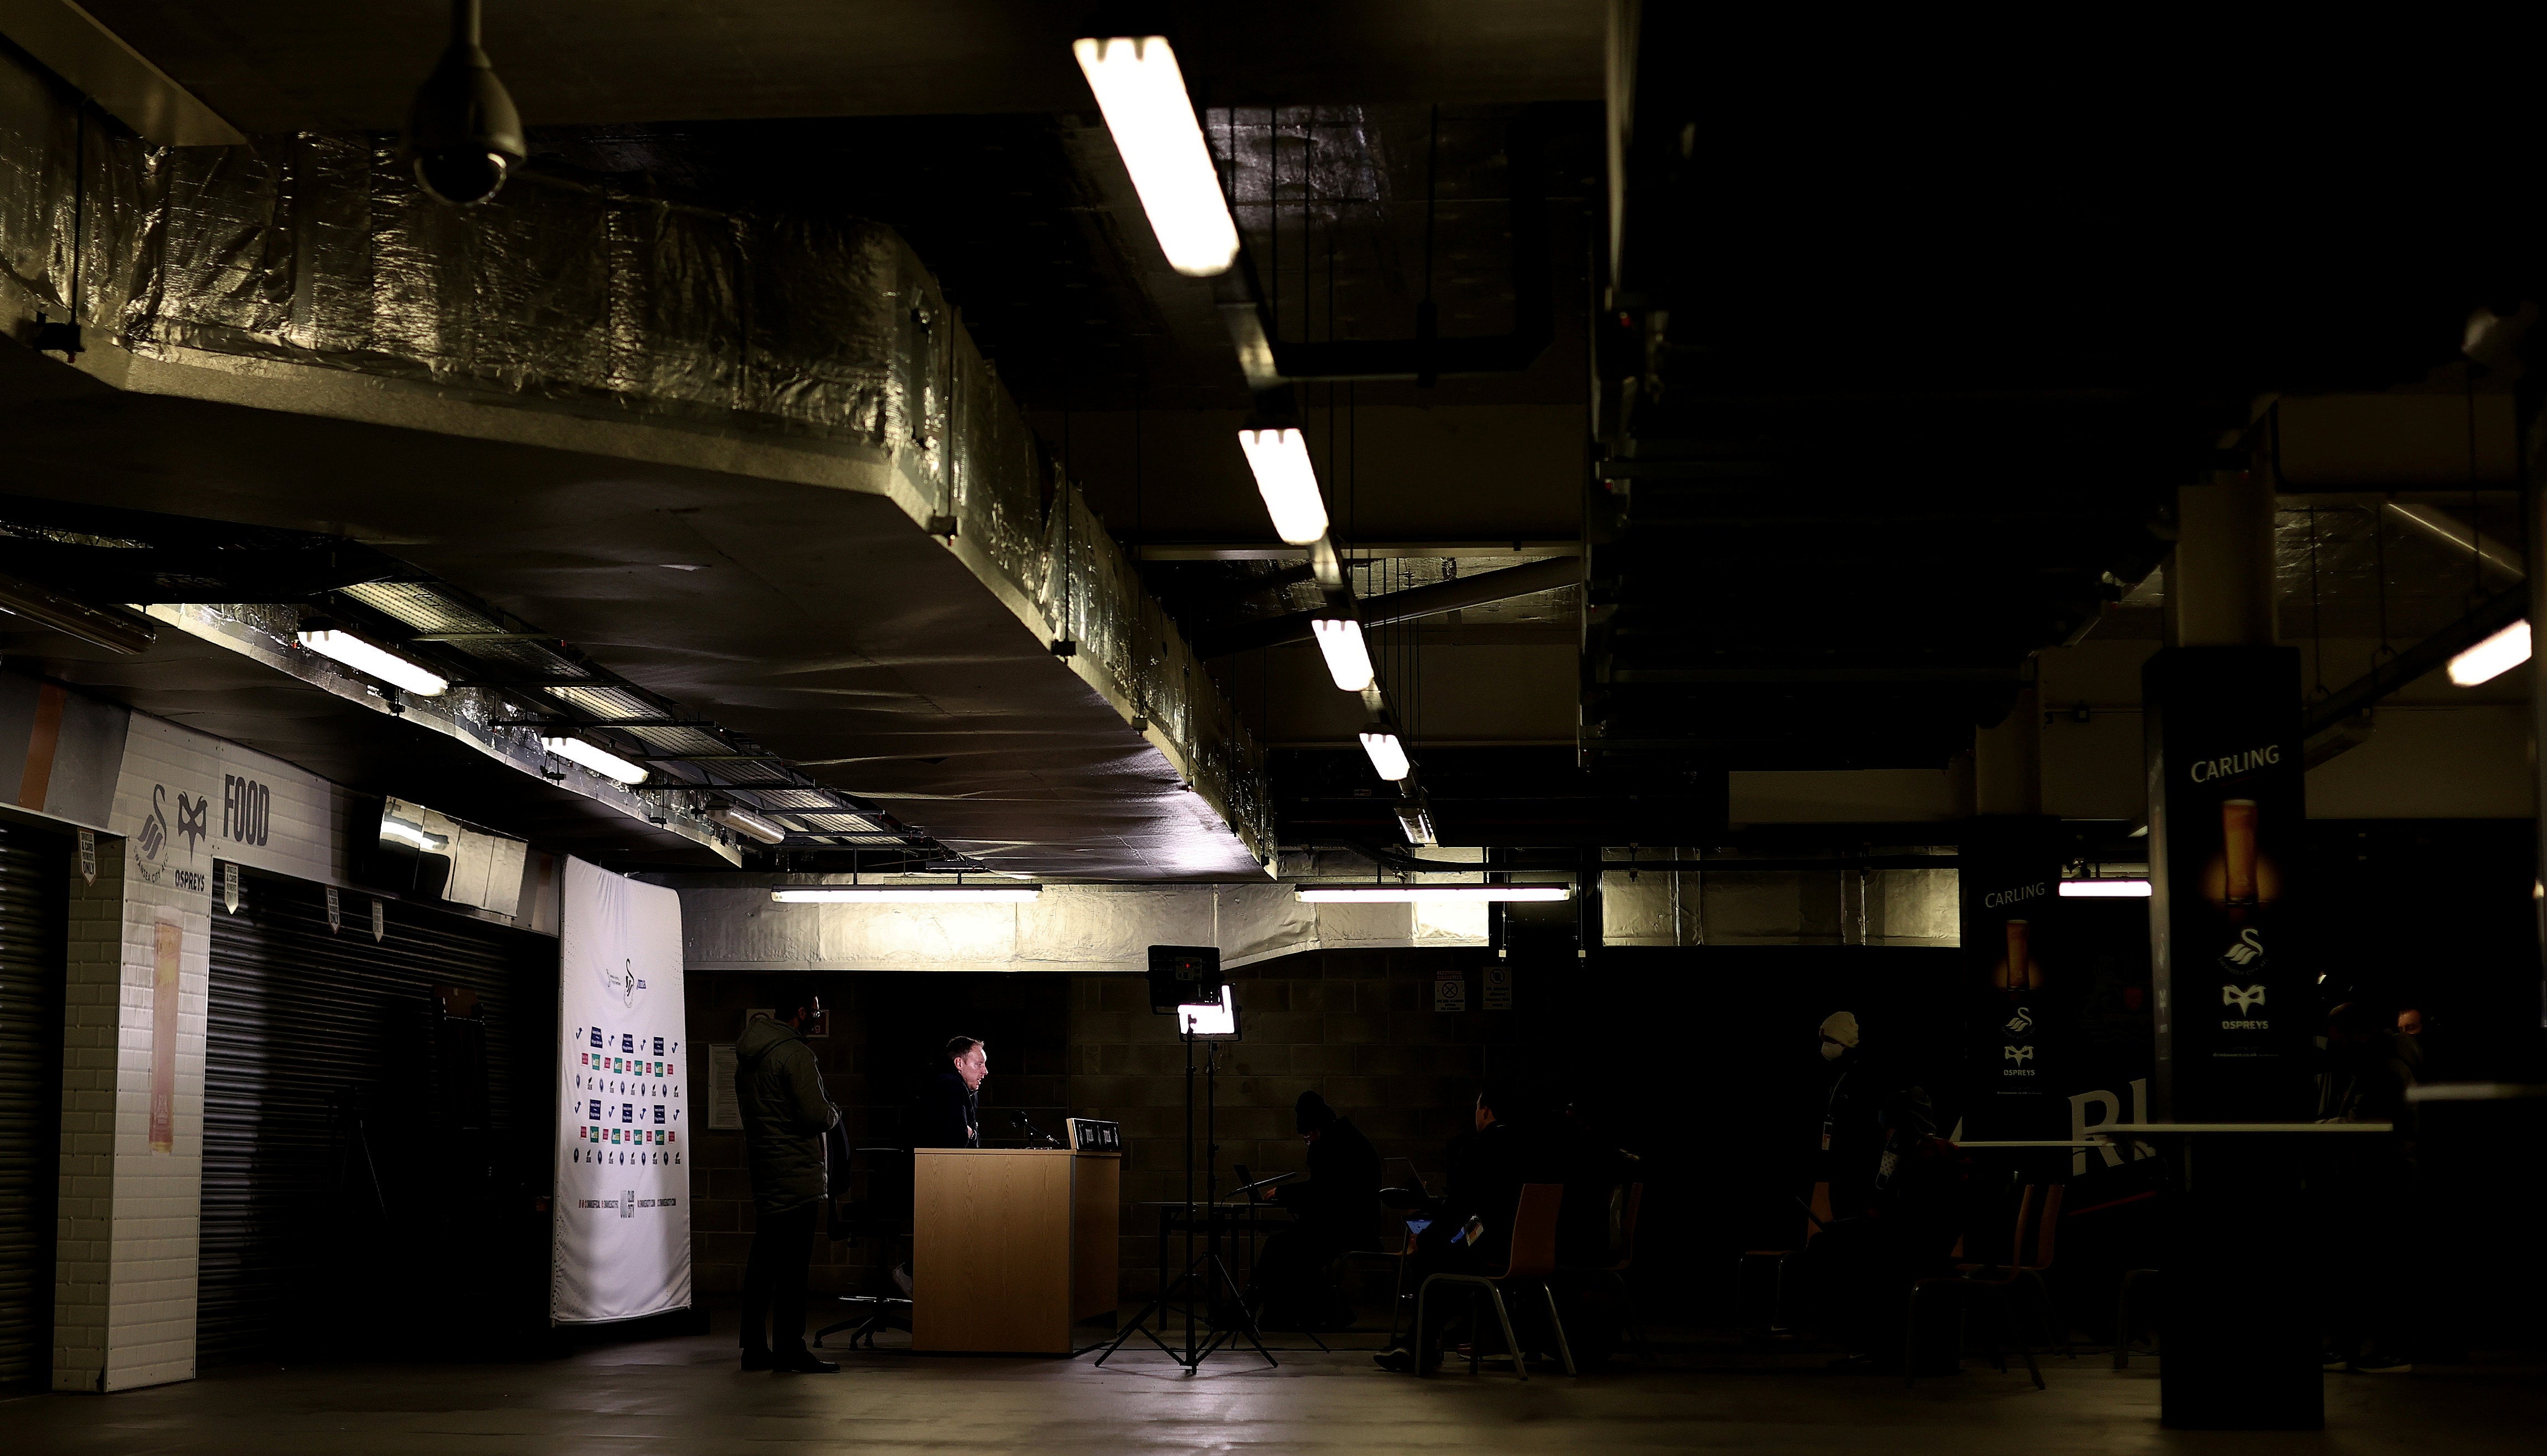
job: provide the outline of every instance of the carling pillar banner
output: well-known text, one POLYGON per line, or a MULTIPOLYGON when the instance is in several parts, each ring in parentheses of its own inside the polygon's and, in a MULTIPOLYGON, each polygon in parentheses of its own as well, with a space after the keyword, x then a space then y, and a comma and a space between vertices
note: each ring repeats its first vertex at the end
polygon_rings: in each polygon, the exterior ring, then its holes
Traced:
MULTIPOLYGON (((2144 666, 2155 1054, 2154 1110, 2161 1124, 2308 1125, 2314 1113, 2312 1047, 2317 991, 2294 916, 2306 822, 2299 654, 2281 646, 2199 645, 2163 649, 2144 666)), ((2293 1224, 2306 1207, 2304 1146, 2295 1136, 2219 1131, 2160 1137, 2159 1153, 2173 1164, 2163 1210, 2160 1421, 2176 1428, 2320 1429, 2326 1390, 2316 1317, 2325 1270, 2293 1224)))
POLYGON ((2082 969, 2077 949, 2064 943, 2060 887, 2063 851, 2060 820, 2040 815, 1987 815, 1969 821, 1962 846, 1961 916, 1968 1047, 1973 1063, 1963 1114, 1969 1138, 2054 1141, 2065 1136, 2066 1095, 2079 1072, 2071 1026, 2082 969))
POLYGON ((559 1117, 553 1245, 552 1320, 559 1325, 625 1321, 684 1307, 691 1303, 687 1085, 680 911, 677 894, 569 859, 564 887, 561 943, 559 1117))

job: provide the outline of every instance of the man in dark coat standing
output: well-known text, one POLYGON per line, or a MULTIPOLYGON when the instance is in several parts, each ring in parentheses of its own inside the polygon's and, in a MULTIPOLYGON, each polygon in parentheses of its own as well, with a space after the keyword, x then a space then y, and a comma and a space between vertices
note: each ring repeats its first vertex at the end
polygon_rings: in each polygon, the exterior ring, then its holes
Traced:
POLYGON ((736 1100, 743 1122, 756 1220, 745 1281, 741 1345, 743 1369, 834 1374, 839 1366, 814 1356, 805 1342, 807 1288, 812 1247, 827 1193, 826 1134, 841 1117, 825 1092, 818 1061, 802 1033, 820 1011, 819 997, 808 987, 792 987, 779 998, 784 1011, 754 1014, 737 1041, 736 1100))

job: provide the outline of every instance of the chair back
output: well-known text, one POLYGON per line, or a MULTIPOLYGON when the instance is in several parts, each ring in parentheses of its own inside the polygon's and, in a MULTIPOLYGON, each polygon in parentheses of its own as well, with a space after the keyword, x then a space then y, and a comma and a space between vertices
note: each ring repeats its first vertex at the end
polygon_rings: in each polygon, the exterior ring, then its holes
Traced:
POLYGON ((2039 1215, 2035 1227, 2030 1257, 2020 1247, 2019 1258, 2021 1266, 2040 1271, 2048 1271, 2054 1263, 2057 1233, 2062 1214, 2066 1184, 2056 1183, 2044 1186, 2038 1207, 2039 1215))
POLYGON ((1833 1219, 1831 1200, 1831 1184, 1826 1181, 1815 1182, 1809 1201, 1811 1216, 1807 1223, 1803 1242, 1810 1243, 1833 1219))
POLYGON ((1514 1221, 1507 1263, 1502 1278, 1544 1278, 1556 1272, 1557 1225, 1564 1191, 1563 1184, 1534 1183, 1523 1185, 1514 1221))
POLYGON ((1617 1256, 1613 1265, 1614 1270, 1623 1272, 1629 1268, 1634 1257, 1635 1236, 1643 1189, 1641 1181, 1627 1184, 1618 1228, 1617 1256))

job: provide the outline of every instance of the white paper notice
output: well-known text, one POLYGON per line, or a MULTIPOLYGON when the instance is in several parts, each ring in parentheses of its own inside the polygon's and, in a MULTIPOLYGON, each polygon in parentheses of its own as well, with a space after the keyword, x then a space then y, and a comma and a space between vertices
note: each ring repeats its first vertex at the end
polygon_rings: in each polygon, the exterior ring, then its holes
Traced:
POLYGON ((691 1301, 687 1087, 690 1059, 685 1041, 680 918, 678 895, 569 859, 561 917, 560 1108, 553 1251, 552 1320, 559 1324, 592 1324, 635 1319, 688 1306, 691 1301))

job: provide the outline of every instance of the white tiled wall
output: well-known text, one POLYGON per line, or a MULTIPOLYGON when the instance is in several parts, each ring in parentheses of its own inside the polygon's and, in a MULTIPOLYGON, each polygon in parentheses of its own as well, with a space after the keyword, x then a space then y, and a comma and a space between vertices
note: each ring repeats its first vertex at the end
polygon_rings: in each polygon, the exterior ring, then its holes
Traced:
POLYGON ((71 885, 55 1309, 54 1389, 69 1391, 109 1391, 191 1378, 195 1372, 196 1282, 199 1250, 204 1074, 209 982, 209 901, 206 897, 142 883, 131 870, 131 852, 124 840, 102 840, 97 883, 71 885), (157 928, 164 913, 181 927, 172 1151, 153 1152, 149 1140, 157 928))

